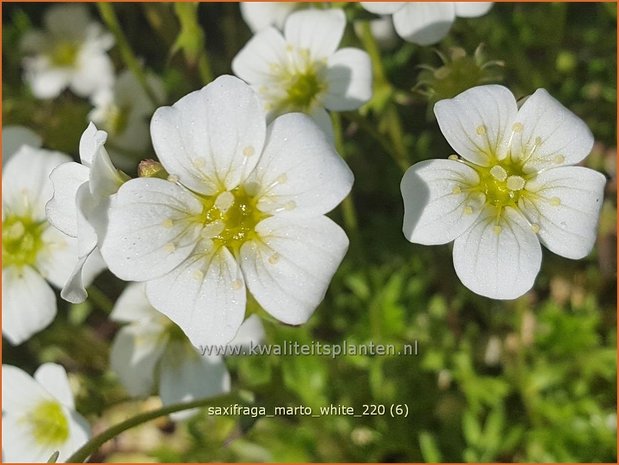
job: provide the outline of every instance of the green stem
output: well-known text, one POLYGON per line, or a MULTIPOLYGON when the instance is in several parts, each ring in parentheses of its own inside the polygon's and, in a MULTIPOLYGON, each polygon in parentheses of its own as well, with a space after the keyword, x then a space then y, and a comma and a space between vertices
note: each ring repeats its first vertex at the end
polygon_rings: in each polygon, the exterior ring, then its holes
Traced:
POLYGON ((83 446, 66 460, 67 463, 82 463, 91 455, 97 451, 104 443, 112 439, 125 431, 157 418, 181 411, 196 408, 210 406, 225 406, 235 402, 239 403, 241 399, 237 393, 230 393, 220 396, 196 400, 191 402, 179 403, 171 405, 155 410, 137 415, 109 428, 91 439, 83 446))
POLYGON ((105 295, 101 290, 94 286, 88 287, 88 298, 100 309, 109 314, 112 312, 114 306, 114 302, 105 295))
MULTIPOLYGON (((342 202, 342 211, 345 225, 350 232, 356 235, 358 232, 358 223, 356 211, 351 192, 342 202)), ((341 118, 340 113, 332 112, 331 115, 333 126, 335 148, 342 158, 346 158, 345 153, 343 139, 341 118)))
POLYGON ((149 84, 139 61, 135 55, 120 25, 112 3, 101 3, 96 4, 101 16, 106 25, 113 34, 122 57, 125 63, 143 88, 148 97, 155 106, 161 105, 156 95, 149 84))

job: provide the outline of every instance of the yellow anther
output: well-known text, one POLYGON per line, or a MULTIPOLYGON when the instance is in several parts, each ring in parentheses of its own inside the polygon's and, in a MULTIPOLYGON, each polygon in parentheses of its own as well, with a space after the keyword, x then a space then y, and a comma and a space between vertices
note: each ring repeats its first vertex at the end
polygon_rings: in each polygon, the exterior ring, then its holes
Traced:
POLYGON ((172 219, 168 218, 169 219, 165 219, 162 223, 162 226, 167 229, 169 229, 173 227, 173 223, 172 219))
POLYGON ((280 260, 280 256, 278 253, 274 253, 268 258, 268 262, 271 264, 275 264, 280 260))
POLYGON ((464 210, 464 214, 467 215, 471 215, 473 212, 473 208, 470 206, 465 206, 464 210))
POLYGON ((557 206, 561 205, 561 201, 560 198, 556 197, 552 197, 550 200, 550 204, 553 206, 557 206))
POLYGON ((541 225, 533 223, 535 224, 531 224, 531 228, 532 230, 535 234, 539 233, 540 229, 540 226, 541 225))
POLYGON ((286 174, 284 173, 277 177, 277 182, 278 184, 282 184, 286 183, 288 179, 286 174))
POLYGON ((487 129, 485 125, 481 125, 476 128, 476 133, 479 135, 486 135, 487 133, 487 129))
POLYGON ((232 281, 232 285, 233 289, 238 290, 240 290, 243 286, 243 284, 241 280, 239 279, 234 279, 236 280, 232 281))
POLYGON ((196 168, 201 169, 205 167, 206 165, 206 159, 202 157, 198 157, 192 160, 192 163, 196 168))
POLYGON ((225 191, 220 194, 217 197, 214 204, 215 207, 222 212, 225 212, 231 208, 234 204, 235 198, 232 193, 228 191, 225 191))
POLYGON ((169 175, 167 179, 169 182, 176 183, 179 181, 179 177, 176 175, 169 175))
POLYGON ((565 156, 560 154, 554 156, 553 161, 556 164, 563 164, 565 161, 565 156))
POLYGON ((462 190, 461 190, 460 186, 454 186, 452 190, 452 193, 455 194, 460 194, 462 190))
POLYGON ((289 211, 294 209, 295 207, 296 209, 296 202, 291 200, 292 201, 288 201, 284 206, 285 210, 289 210, 289 211))
POLYGON ((176 250, 176 246, 172 243, 171 242, 166 244, 165 243, 164 250, 168 253, 172 253, 176 250))
POLYGON ((519 122, 515 122, 512 127, 512 131, 515 133, 522 133, 524 128, 523 124, 519 122))
POLYGON ((523 189, 526 183, 525 179, 520 176, 514 175, 507 177, 507 187, 512 191, 517 191, 523 189))
POLYGON ((247 157, 254 155, 255 151, 254 147, 252 146, 246 146, 243 150, 243 155, 247 157))
POLYGON ((502 229, 502 227, 498 225, 495 225, 493 228, 493 232, 497 235, 499 235, 501 233, 502 229))
POLYGON ((502 182, 506 180, 508 176, 507 172, 503 167, 499 165, 494 165, 490 170, 490 174, 497 180, 502 182))
POLYGON ((192 275, 194 279, 198 281, 202 281, 204 277, 204 273, 201 270, 197 269, 193 271, 192 275))
POLYGON ((453 154, 448 157, 449 160, 455 160, 455 161, 459 160, 459 159, 458 155, 454 154, 453 154))

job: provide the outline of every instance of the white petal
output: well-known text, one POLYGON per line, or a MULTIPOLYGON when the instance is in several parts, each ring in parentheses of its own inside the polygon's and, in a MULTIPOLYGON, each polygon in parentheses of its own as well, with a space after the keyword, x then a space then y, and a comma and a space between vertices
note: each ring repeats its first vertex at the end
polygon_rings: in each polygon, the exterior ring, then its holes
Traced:
POLYGON ((147 283, 147 296, 153 306, 177 324, 184 332, 195 347, 217 344, 225 344, 232 339, 243 321, 246 301, 245 285, 238 264, 230 252, 224 246, 216 250, 211 241, 203 241, 192 255, 173 271, 162 277, 147 283))
POLYGON ((492 7, 494 3, 492 2, 454 2, 456 16, 461 17, 477 17, 485 15, 492 7))
POLYGON ((251 344, 256 345, 262 343, 265 338, 265 331, 261 319, 257 314, 250 315, 243 323, 234 338, 228 345, 233 346, 250 346, 251 344))
POLYGON ((11 125, 2 127, 2 164, 4 165, 12 155, 14 155, 22 145, 28 145, 37 148, 41 146, 43 140, 35 132, 28 128, 21 126, 16 126, 11 125))
POLYGON ((61 365, 53 363, 46 363, 41 365, 34 374, 34 379, 42 386, 57 400, 67 407, 71 409, 75 408, 73 396, 66 371, 61 365))
POLYGON ((309 9, 292 13, 287 20, 284 29, 284 34, 286 41, 299 49, 305 49, 309 50, 310 56, 313 60, 328 58, 338 47, 343 35, 346 24, 346 18, 344 12, 340 9, 319 10, 315 9, 309 9))
POLYGON ((515 123, 521 125, 521 132, 514 134, 512 145, 512 158, 529 158, 524 167, 525 172, 535 172, 543 169, 565 165, 573 165, 583 160, 591 151, 594 140, 590 130, 584 122, 555 99, 545 89, 539 89, 528 98, 518 112, 515 123))
POLYGON ((448 33, 455 18, 455 11, 454 4, 450 2, 424 3, 411 2, 396 12, 393 16, 394 27, 399 36, 408 41, 421 45, 430 45, 438 42, 448 33))
POLYGON ((232 62, 232 69, 235 75, 249 83, 254 84, 258 84, 265 83, 267 86, 273 78, 274 80, 272 65, 286 63, 286 42, 281 33, 274 28, 270 27, 260 32, 253 36, 234 58, 232 62))
POLYGON ((484 200, 483 196, 472 195, 466 192, 468 186, 479 184, 479 177, 473 169, 460 162, 451 160, 428 160, 417 163, 408 169, 401 182, 401 190, 404 202, 404 217, 403 232, 407 239, 412 242, 427 245, 446 244, 462 234, 478 219, 484 200))
MULTIPOLYGON (((50 394, 28 374, 18 367, 2 364, 2 409, 3 413, 18 414, 22 414, 33 408, 39 402, 46 400, 53 400, 50 394)), ((6 433, 5 429, 2 433, 6 433)))
POLYGON ((496 159, 502 160, 507 155, 512 128, 517 112, 516 100, 507 88, 497 85, 486 85, 472 88, 451 99, 441 100, 435 104, 434 111, 439 125, 444 136, 455 151, 463 157, 476 164, 483 166, 489 166, 496 159))
POLYGON ((372 95, 372 70, 369 55, 364 51, 354 48, 344 48, 337 51, 329 58, 327 72, 328 91, 324 98, 324 103, 326 108, 333 111, 348 111, 356 109, 368 101, 372 95))
POLYGON ((332 122, 330 114, 324 108, 316 105, 309 115, 316 125, 322 130, 330 144, 334 145, 334 135, 332 122))
POLYGON ((55 227, 70 236, 77 237, 77 211, 76 200, 77 190, 83 183, 88 181, 89 174, 89 170, 86 166, 73 162, 61 164, 52 171, 50 175, 50 179, 53 185, 53 196, 46 205, 46 213, 48 221, 55 227))
POLYGON ((86 443, 91 437, 90 427, 85 418, 75 411, 67 411, 66 413, 68 421, 69 431, 69 436, 67 440, 60 449, 60 453, 58 458, 58 462, 64 462, 74 453, 86 443))
MULTIPOLYGON (((159 392, 163 405, 168 405, 216 396, 229 391, 230 387, 230 377, 222 357, 202 357, 195 349, 185 342, 175 341, 169 345, 162 359, 159 392)), ((198 411, 196 408, 175 413, 170 416, 176 421, 187 419, 198 411)))
POLYGON ((580 167, 563 167, 544 171, 526 184, 526 190, 537 195, 521 197, 519 205, 529 222, 539 226, 539 237, 543 245, 556 254, 573 259, 583 258, 591 252, 597 236, 597 226, 606 180, 603 175, 591 169, 580 167))
POLYGON ((480 295, 495 299, 516 299, 531 289, 540 268, 542 255, 539 241, 522 214, 510 207, 506 207, 498 222, 496 220, 496 212, 494 208, 487 208, 472 227, 466 233, 455 240, 453 251, 454 266, 457 274, 464 285, 472 291, 480 295))
POLYGON ((2 444, 3 462, 8 463, 46 463, 49 459, 56 449, 50 446, 42 445, 34 440, 30 423, 24 420, 23 415, 13 414, 2 416, 2 444))
POLYGON ((285 20, 291 12, 295 10, 299 5, 295 2, 241 2, 240 5, 241 16, 253 32, 260 31, 270 26, 274 26, 281 30, 285 24, 285 20))
POLYGON ((26 266, 20 269, 13 267, 3 267, 2 300, 2 325, 3 335, 14 345, 18 345, 49 325, 54 319, 56 312, 56 297, 51 288, 39 274, 31 268, 26 266))
POLYGON ((259 223, 256 230, 260 236, 259 240, 244 244, 241 249, 241 265, 249 290, 264 309, 280 321, 289 324, 301 324, 306 322, 323 299, 332 277, 342 260, 348 247, 348 238, 342 229, 327 217, 321 216, 305 219, 290 219, 273 216, 259 223))
POLYGON ((66 235, 52 226, 49 226, 43 233, 41 237, 43 242, 42 251, 36 256, 36 267, 42 275, 56 287, 62 288, 68 280, 78 260, 78 248, 76 239, 66 235))
POLYGON ((146 296, 146 288, 144 283, 130 283, 118 298, 110 315, 110 319, 114 321, 127 323, 156 319, 159 314, 151 305, 146 296))
POLYGON ((89 174, 90 190, 95 198, 99 198, 111 195, 116 192, 123 181, 118 172, 112 163, 104 145, 107 139, 107 132, 98 130, 91 122, 80 138, 80 157, 83 164, 91 168, 89 174))
POLYGON ((38 57, 33 58, 24 58, 24 64, 25 72, 24 79, 30 85, 33 95, 40 99, 50 99, 58 97, 63 90, 68 86, 71 79, 71 73, 68 69, 60 68, 51 68, 46 58, 38 57))
POLYGON ((163 327, 159 324, 147 320, 131 324, 120 329, 113 341, 110 354, 110 365, 112 369, 118 376, 122 384, 130 395, 134 397, 146 396, 152 392, 154 388, 156 367, 167 345, 168 338, 163 327))
POLYGON ((343 160, 335 151, 323 132, 306 115, 298 113, 289 113, 277 118, 269 127, 266 146, 258 164, 247 182, 259 184, 258 198, 258 208, 263 211, 301 217, 324 214, 336 207, 350 191, 353 181, 353 174, 343 160))
POLYGON ((81 163, 87 167, 91 167, 93 163, 94 157, 98 150, 103 147, 107 139, 107 132, 98 130, 96 126, 91 121, 80 137, 79 147, 79 151, 81 163))
POLYGON ((204 206, 190 193, 174 183, 154 178, 138 178, 126 182, 112 199, 109 214, 108 231, 101 247, 101 252, 110 270, 122 279, 132 281, 143 281, 160 276, 170 271, 188 257, 195 246, 201 228, 192 217, 201 213, 204 206))
POLYGON ((45 13, 44 18, 44 22, 47 30, 51 32, 53 36, 66 39, 80 39, 84 38, 85 31, 91 21, 86 6, 81 4, 61 4, 50 7, 45 13))
POLYGON ((89 97, 104 89, 112 86, 114 82, 114 69, 113 64, 110 58, 104 50, 94 44, 90 44, 86 43, 79 51, 76 61, 76 67, 71 77, 70 88, 75 94, 84 97, 89 97))
POLYGON ((189 94, 181 99, 171 107, 162 107, 155 112, 151 124, 151 133, 155 150, 163 165, 170 174, 178 176, 182 184, 200 193, 212 195, 224 187, 229 191, 237 186, 251 171, 257 162, 264 144, 266 128, 264 111, 256 95, 247 85, 237 78, 223 75, 201 90, 189 94))
POLYGON ((11 213, 21 216, 27 216, 36 220, 45 220, 45 205, 53 195, 53 188, 49 178, 50 174, 54 168, 63 163, 72 161, 67 155, 61 153, 38 149, 23 145, 20 150, 11 158, 3 169, 2 198, 4 215, 11 213))
POLYGON ((380 15, 386 15, 393 14, 401 8, 407 3, 403 2, 360 2, 360 5, 366 10, 372 13, 380 15))

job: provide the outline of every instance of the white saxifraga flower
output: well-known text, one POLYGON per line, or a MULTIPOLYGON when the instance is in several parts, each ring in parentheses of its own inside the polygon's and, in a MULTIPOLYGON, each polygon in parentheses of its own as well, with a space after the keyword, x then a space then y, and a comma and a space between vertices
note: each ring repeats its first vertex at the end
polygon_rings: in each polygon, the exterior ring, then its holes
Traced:
MULTIPOLYGON (((127 325, 120 329, 113 342, 111 350, 111 367, 118 375, 123 385, 132 397, 146 396, 157 390, 164 405, 190 401, 218 395, 230 391, 230 378, 222 356, 218 354, 203 354, 192 346, 182 331, 171 321, 153 308, 148 301, 143 283, 131 283, 117 300, 110 319, 127 325)), ((257 344, 264 338, 264 331, 260 319, 254 315, 244 322, 236 338, 243 337, 257 344)), ((193 414, 196 410, 177 412, 172 415, 174 420, 182 420, 193 414)))
POLYGON ((156 110, 151 125, 153 145, 161 163, 170 175, 169 179, 141 178, 127 181, 112 199, 107 233, 101 251, 111 271, 121 278, 130 281, 147 281, 147 295, 152 305, 180 326, 195 346, 226 343, 234 337, 244 318, 246 299, 246 286, 263 308, 273 316, 288 324, 303 324, 322 300, 329 283, 348 247, 348 240, 342 229, 324 215, 335 207, 350 191, 354 176, 320 130, 307 116, 295 113, 279 117, 266 129, 264 112, 256 95, 245 83, 231 76, 222 76, 201 90, 188 94, 171 107, 156 110))
MULTIPOLYGON (((63 286, 77 260, 77 246, 76 241, 50 225, 46 219, 45 204, 52 196, 52 187, 49 177, 52 170, 60 164, 70 161, 70 157, 64 154, 22 145, 18 152, 12 156, 3 169, 2 202, 2 309, 3 333, 12 344, 19 344, 50 324, 56 313, 56 295, 46 280, 58 287, 63 286)), ((88 266, 87 280, 91 279, 97 271, 97 266, 88 266)))
POLYGON ((299 2, 241 2, 240 5, 241 16, 253 33, 255 33, 274 25, 279 30, 283 29, 287 17, 294 11, 304 5, 299 2))
POLYGON ((420 45, 430 45, 438 42, 447 35, 456 17, 478 17, 487 13, 492 6, 493 2, 361 2, 362 7, 372 13, 383 15, 392 15, 394 26, 398 35, 405 40, 420 45))
POLYGON ((372 94, 372 75, 370 59, 366 52, 355 48, 338 49, 346 24, 346 19, 342 10, 305 10, 292 13, 286 21, 283 34, 271 27, 258 32, 233 59, 232 68, 236 75, 251 85, 259 94, 271 119, 284 113, 297 111, 309 114, 328 135, 332 132, 331 121, 325 108, 332 111, 347 111, 356 109, 369 100, 372 94))
MULTIPOLYGON (((148 122, 156 108, 133 73, 126 69, 119 75, 112 88, 98 93, 93 99, 95 107, 88 115, 89 120, 108 133, 108 142, 114 148, 108 148, 108 152, 116 162, 126 162, 128 158, 127 153, 142 154, 149 146, 150 142, 148 122)), ((149 87, 153 90, 160 102, 165 99, 165 92, 163 82, 155 75, 147 75, 149 87)), ((136 166, 134 162, 125 168, 136 166)))
POLYGON ((100 270, 104 268, 98 248, 98 244, 104 233, 107 222, 107 211, 110 201, 110 195, 114 194, 127 178, 114 167, 104 146, 108 134, 98 130, 91 122, 81 137, 79 149, 81 164, 73 161, 59 165, 49 176, 53 185, 53 196, 46 206, 46 212, 49 222, 68 236, 77 239, 78 261, 68 278, 63 284, 61 295, 64 299, 74 303, 83 302, 87 297, 84 279, 85 267, 90 267, 89 263, 97 263, 100 270))
POLYGON ((542 89, 537 90, 518 110, 515 98, 508 89, 496 84, 472 88, 452 99, 441 100, 434 106, 437 120, 446 139, 460 156, 453 155, 447 160, 428 160, 417 163, 405 173, 401 186, 405 209, 403 232, 411 242, 429 245, 443 244, 454 240, 453 255, 455 270, 463 284, 475 293, 495 299, 515 299, 531 289, 540 268, 542 255, 540 242, 556 254, 573 259, 583 258, 592 250, 596 236, 596 227, 602 202, 605 176, 588 168, 572 166, 586 158, 593 146, 593 137, 586 124, 542 89))
POLYGON ((21 44, 22 50, 30 56, 24 57, 25 79, 30 86, 35 97, 44 99, 57 97, 67 86, 76 94, 83 97, 93 96, 99 91, 112 85, 114 78, 114 71, 112 63, 106 52, 113 46, 113 36, 103 31, 100 24, 92 21, 85 6, 65 4, 49 7, 44 16, 45 31, 30 31, 24 37, 21 44))
POLYGON ((31 462, 46 463, 55 451, 59 451, 58 462, 66 461, 69 457, 88 441, 90 434, 90 429, 85 419, 76 411, 73 398, 66 372, 59 364, 45 363, 35 373, 33 378, 21 369, 8 365, 2 365, 2 444, 3 460, 10 462, 31 462))

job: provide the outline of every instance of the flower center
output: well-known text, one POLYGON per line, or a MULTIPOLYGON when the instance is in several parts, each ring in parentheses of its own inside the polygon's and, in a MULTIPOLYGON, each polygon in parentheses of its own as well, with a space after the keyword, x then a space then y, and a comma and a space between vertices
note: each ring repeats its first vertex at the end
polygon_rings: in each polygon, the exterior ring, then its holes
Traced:
POLYGON ((66 442, 69 436, 69 424, 61 406, 57 401, 47 400, 38 404, 36 407, 26 418, 31 427, 32 434, 36 442, 41 445, 58 445, 66 442))
POLYGON ((512 206, 516 206, 526 184, 526 180, 520 167, 515 165, 507 159, 499 162, 488 168, 482 167, 476 167, 480 180, 478 190, 485 195, 488 203, 498 207, 512 206))
POLYGON ((288 106, 297 109, 306 111, 310 109, 315 98, 324 88, 323 84, 319 79, 316 73, 313 69, 308 69, 305 74, 294 75, 289 78, 290 81, 287 90, 287 98, 286 102, 288 106))
POLYGON ((105 130, 109 132, 112 135, 118 135, 122 133, 126 128, 128 124, 129 116, 130 112, 130 108, 125 106, 119 106, 115 104, 111 104, 107 111, 105 120, 104 125, 105 130))
POLYGON ((78 50, 78 45, 75 43, 67 41, 61 41, 54 45, 53 49, 51 50, 50 57, 53 64, 59 67, 72 67, 75 63, 77 58, 78 50))
POLYGON ((240 186, 230 191, 224 191, 213 197, 208 198, 205 203, 205 208, 202 219, 204 226, 202 233, 203 237, 213 240, 217 246, 225 246, 236 255, 243 243, 256 237, 255 229, 258 223, 269 216, 257 208, 257 197, 250 192, 246 186, 240 186))
POLYGON ((36 262, 36 258, 43 246, 42 234, 46 226, 46 222, 35 222, 32 218, 13 216, 9 216, 3 221, 2 228, 2 253, 3 267, 32 265, 36 262))

